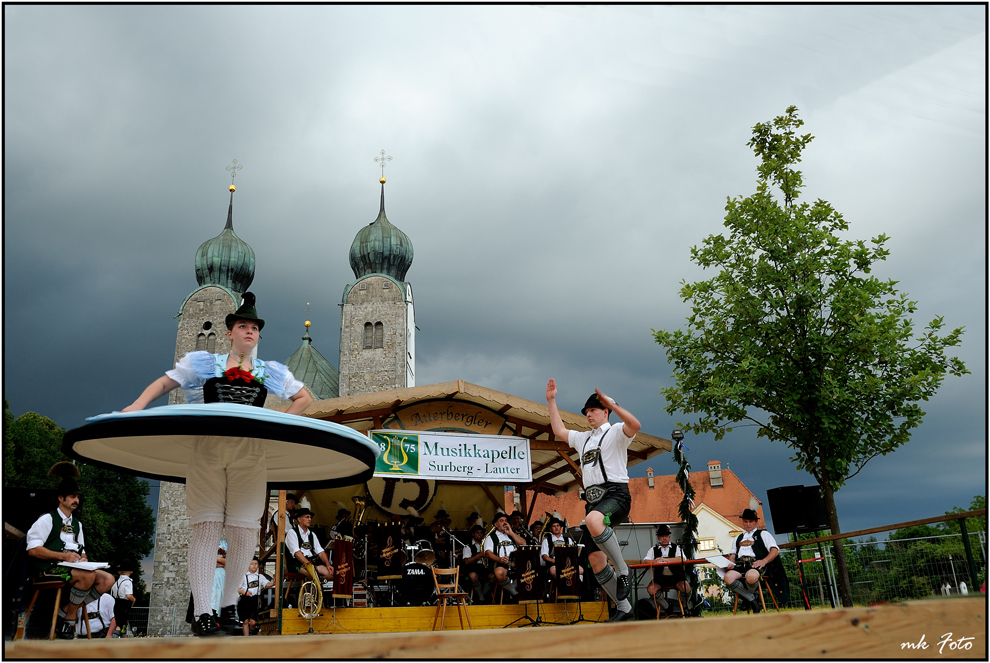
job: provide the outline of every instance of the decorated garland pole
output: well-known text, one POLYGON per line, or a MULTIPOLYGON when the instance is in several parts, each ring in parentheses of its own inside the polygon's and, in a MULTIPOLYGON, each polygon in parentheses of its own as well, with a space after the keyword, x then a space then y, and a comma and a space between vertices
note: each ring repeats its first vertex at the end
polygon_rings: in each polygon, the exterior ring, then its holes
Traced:
MULTIPOLYGON (((684 526, 683 534, 679 543, 684 554, 687 559, 694 559, 697 547, 698 519, 693 512, 695 504, 693 499, 696 493, 690 482, 690 465, 684 453, 687 448, 683 444, 684 435, 681 430, 676 429, 671 432, 671 437, 674 442, 672 452, 673 460, 679 465, 675 480, 682 492, 682 497, 678 509, 680 519, 684 526)), ((699 585, 698 574, 692 571, 685 574, 690 582, 692 597, 697 593, 699 585)))

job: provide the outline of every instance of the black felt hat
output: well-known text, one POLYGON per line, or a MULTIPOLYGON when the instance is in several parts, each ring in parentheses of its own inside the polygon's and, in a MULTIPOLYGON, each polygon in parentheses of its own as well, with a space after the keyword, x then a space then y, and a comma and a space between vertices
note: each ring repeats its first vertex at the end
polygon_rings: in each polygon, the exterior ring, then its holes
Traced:
POLYGON ((493 523, 498 521, 500 518, 504 518, 508 519, 509 517, 507 514, 501 511, 499 511, 494 514, 493 521, 493 523))
POLYGON ((290 500, 297 502, 299 501, 295 494, 293 493, 287 493, 286 497, 286 501, 290 500))
POLYGON ((254 294, 249 292, 245 292, 242 297, 242 302, 239 308, 233 313, 226 316, 225 321, 228 330, 232 329, 234 323, 238 320, 245 320, 257 322, 259 331, 263 329, 265 321, 259 318, 255 307, 256 299, 254 294))
POLYGON ((671 534, 671 530, 669 526, 665 524, 662 524, 657 527, 656 534, 658 536, 666 536, 671 534))
POLYGON ((294 517, 297 519, 307 515, 313 516, 313 512, 309 508, 303 507, 294 512, 294 517))
POLYGON ((560 519, 555 517, 553 517, 548 521, 547 526, 548 528, 554 524, 558 524, 562 526, 563 527, 564 526, 564 522, 560 519))
POLYGON ((484 531, 484 527, 480 525, 474 525, 469 531, 469 533, 473 534, 475 530, 479 530, 484 531))
POLYGON ((337 514, 337 518, 340 518, 340 516, 345 514, 347 515, 351 515, 351 511, 350 511, 345 508, 339 508, 337 514))
POLYGON ((602 404, 598 397, 596 393, 593 393, 587 400, 584 406, 581 411, 581 415, 585 415, 587 410, 591 408, 595 408, 607 410, 612 411, 602 404))
POLYGON ((61 496, 81 494, 81 490, 75 479, 81 475, 74 463, 67 461, 60 461, 52 466, 48 473, 49 476, 58 477, 61 479, 56 489, 57 495, 61 496))
POLYGON ((756 521, 759 519, 755 511, 752 509, 747 508, 742 512, 741 519, 746 520, 751 520, 756 521))

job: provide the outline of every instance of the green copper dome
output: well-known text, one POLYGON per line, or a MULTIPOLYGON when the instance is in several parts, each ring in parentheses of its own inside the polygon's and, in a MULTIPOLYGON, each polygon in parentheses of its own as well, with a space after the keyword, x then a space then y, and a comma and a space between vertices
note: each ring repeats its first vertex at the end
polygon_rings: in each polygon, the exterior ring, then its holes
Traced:
POLYGON ((404 281, 407 272, 413 260, 413 246, 408 236, 389 222, 385 215, 384 202, 384 182, 382 187, 380 212, 376 220, 358 232, 350 248, 349 255, 349 263, 357 279, 375 273, 388 275, 400 281, 404 281))
POLYGON ((309 324, 307 320, 302 344, 285 363, 294 376, 310 388, 318 400, 337 398, 339 394, 339 374, 337 369, 312 346, 312 340, 308 332, 309 324))
POLYGON ((233 191, 232 191, 226 224, 221 234, 203 243, 197 251, 195 262, 196 277, 200 286, 209 285, 223 286, 236 293, 241 294, 247 291, 253 280, 255 271, 255 253, 251 247, 234 233, 232 225, 232 209, 233 191))

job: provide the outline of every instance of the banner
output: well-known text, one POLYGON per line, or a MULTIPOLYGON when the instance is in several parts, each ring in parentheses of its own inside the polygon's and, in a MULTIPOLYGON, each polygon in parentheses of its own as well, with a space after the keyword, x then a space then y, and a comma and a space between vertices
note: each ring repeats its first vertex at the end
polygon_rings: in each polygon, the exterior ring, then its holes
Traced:
POLYGON ((371 439, 382 451, 376 463, 374 477, 404 477, 454 481, 495 482, 506 484, 529 483, 532 479, 531 459, 528 439, 512 436, 384 430, 371 431, 371 439))

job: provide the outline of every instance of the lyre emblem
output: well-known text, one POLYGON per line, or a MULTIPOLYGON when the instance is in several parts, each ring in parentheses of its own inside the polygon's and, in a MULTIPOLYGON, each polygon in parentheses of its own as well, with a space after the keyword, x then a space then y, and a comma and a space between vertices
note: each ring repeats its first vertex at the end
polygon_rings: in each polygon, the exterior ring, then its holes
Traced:
POLYGON ((396 472, 401 471, 401 466, 408 462, 408 456, 404 448, 405 437, 398 439, 398 449, 396 449, 394 444, 395 438, 389 436, 387 447, 383 456, 384 461, 391 466, 390 470, 396 472))

